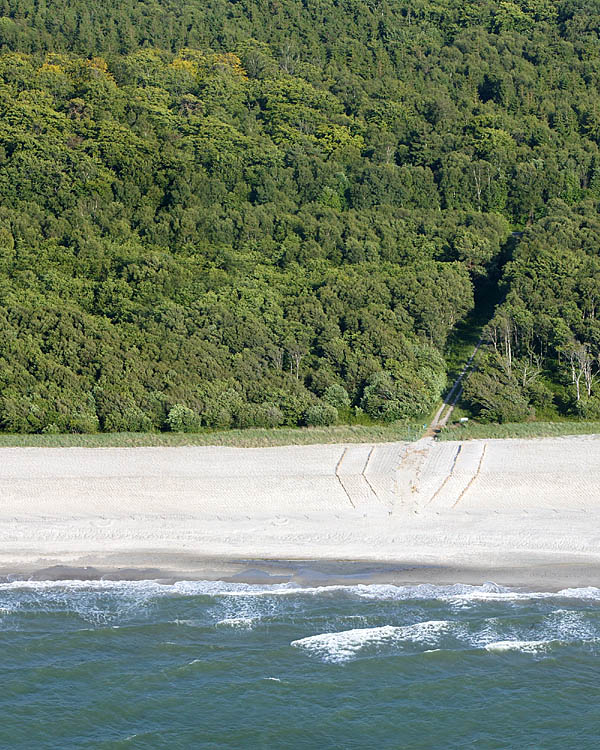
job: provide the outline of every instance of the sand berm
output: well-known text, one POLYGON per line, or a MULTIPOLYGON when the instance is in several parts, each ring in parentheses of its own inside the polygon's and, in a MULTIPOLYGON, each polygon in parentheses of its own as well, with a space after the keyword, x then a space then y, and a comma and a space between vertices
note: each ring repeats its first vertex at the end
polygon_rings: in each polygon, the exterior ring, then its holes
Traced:
POLYGON ((493 580, 515 585, 600 585, 600 435, 528 440, 481 440, 437 443, 428 437, 415 443, 321 445, 260 448, 193 447, 107 448, 0 448, 0 574, 7 576, 63 576, 74 571, 120 576, 185 577, 243 575, 245 570, 270 570, 269 561, 313 562, 356 561, 355 577, 431 582, 493 580))

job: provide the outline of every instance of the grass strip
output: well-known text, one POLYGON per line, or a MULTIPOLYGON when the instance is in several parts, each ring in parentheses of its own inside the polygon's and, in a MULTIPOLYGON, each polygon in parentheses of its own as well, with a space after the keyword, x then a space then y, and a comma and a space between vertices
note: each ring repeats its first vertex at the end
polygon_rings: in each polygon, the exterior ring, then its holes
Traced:
POLYGON ((402 423, 388 425, 340 425, 328 427, 284 428, 251 428, 239 430, 208 431, 197 433, 108 433, 86 434, 0 434, 0 447, 132 447, 155 446, 173 447, 180 446, 208 446, 259 447, 342 443, 365 443, 411 441, 418 439, 422 433, 421 425, 402 423))
POLYGON ((437 439, 443 441, 482 439, 489 439, 553 437, 573 435, 594 434, 600 434, 600 421, 578 421, 544 422, 511 423, 499 424, 492 423, 486 424, 469 421, 468 423, 457 425, 451 425, 445 428, 437 435, 437 439))

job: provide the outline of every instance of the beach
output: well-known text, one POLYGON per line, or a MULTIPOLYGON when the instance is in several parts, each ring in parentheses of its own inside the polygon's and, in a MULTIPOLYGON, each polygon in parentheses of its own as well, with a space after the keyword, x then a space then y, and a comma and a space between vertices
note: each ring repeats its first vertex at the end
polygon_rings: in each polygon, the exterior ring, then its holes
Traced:
POLYGON ((383 582, 481 583, 487 580, 518 586, 544 585, 546 589, 596 584, 600 577, 600 435, 526 440, 479 440, 436 443, 431 437, 417 442, 364 445, 322 445, 263 448, 186 447, 168 448, 1 448, 0 454, 0 575, 8 577, 66 578, 107 576, 120 578, 269 580, 383 582))
POLYGON ((500 440, 301 446, 281 448, 5 448, 0 451, 0 635, 5 655, 0 703, 7 748, 71 748, 215 748, 264 747, 425 748, 570 747, 574 736, 583 750, 596 748, 599 721, 600 591, 599 531, 600 437, 500 440))

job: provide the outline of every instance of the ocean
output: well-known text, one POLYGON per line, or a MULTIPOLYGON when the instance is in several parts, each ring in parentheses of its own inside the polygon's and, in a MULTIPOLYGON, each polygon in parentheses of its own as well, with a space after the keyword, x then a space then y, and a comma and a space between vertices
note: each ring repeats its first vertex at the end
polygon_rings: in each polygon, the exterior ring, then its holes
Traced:
POLYGON ((600 743, 600 588, 568 589, 555 593, 513 591, 490 583, 480 586, 400 586, 376 584, 307 587, 199 581, 174 583, 93 581, 17 582, 0 583, 0 626, 2 673, 0 680, 0 747, 12 750, 120 749, 267 748, 313 749, 348 748, 451 750, 455 748, 556 750, 597 748, 600 743))

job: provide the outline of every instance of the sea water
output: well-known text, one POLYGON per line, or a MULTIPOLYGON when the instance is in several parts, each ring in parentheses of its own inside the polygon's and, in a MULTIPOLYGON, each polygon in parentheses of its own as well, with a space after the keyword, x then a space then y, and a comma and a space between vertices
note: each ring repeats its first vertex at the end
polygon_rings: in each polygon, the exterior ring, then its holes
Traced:
POLYGON ((0 629, 2 665, 0 680, 0 747, 13 749, 120 748, 161 749, 215 748, 439 748, 590 749, 600 747, 600 589, 569 589, 554 593, 514 591, 494 585, 416 586, 370 585, 299 587, 293 584, 264 585, 212 582, 58 582, 14 582, 0 584, 0 629))

